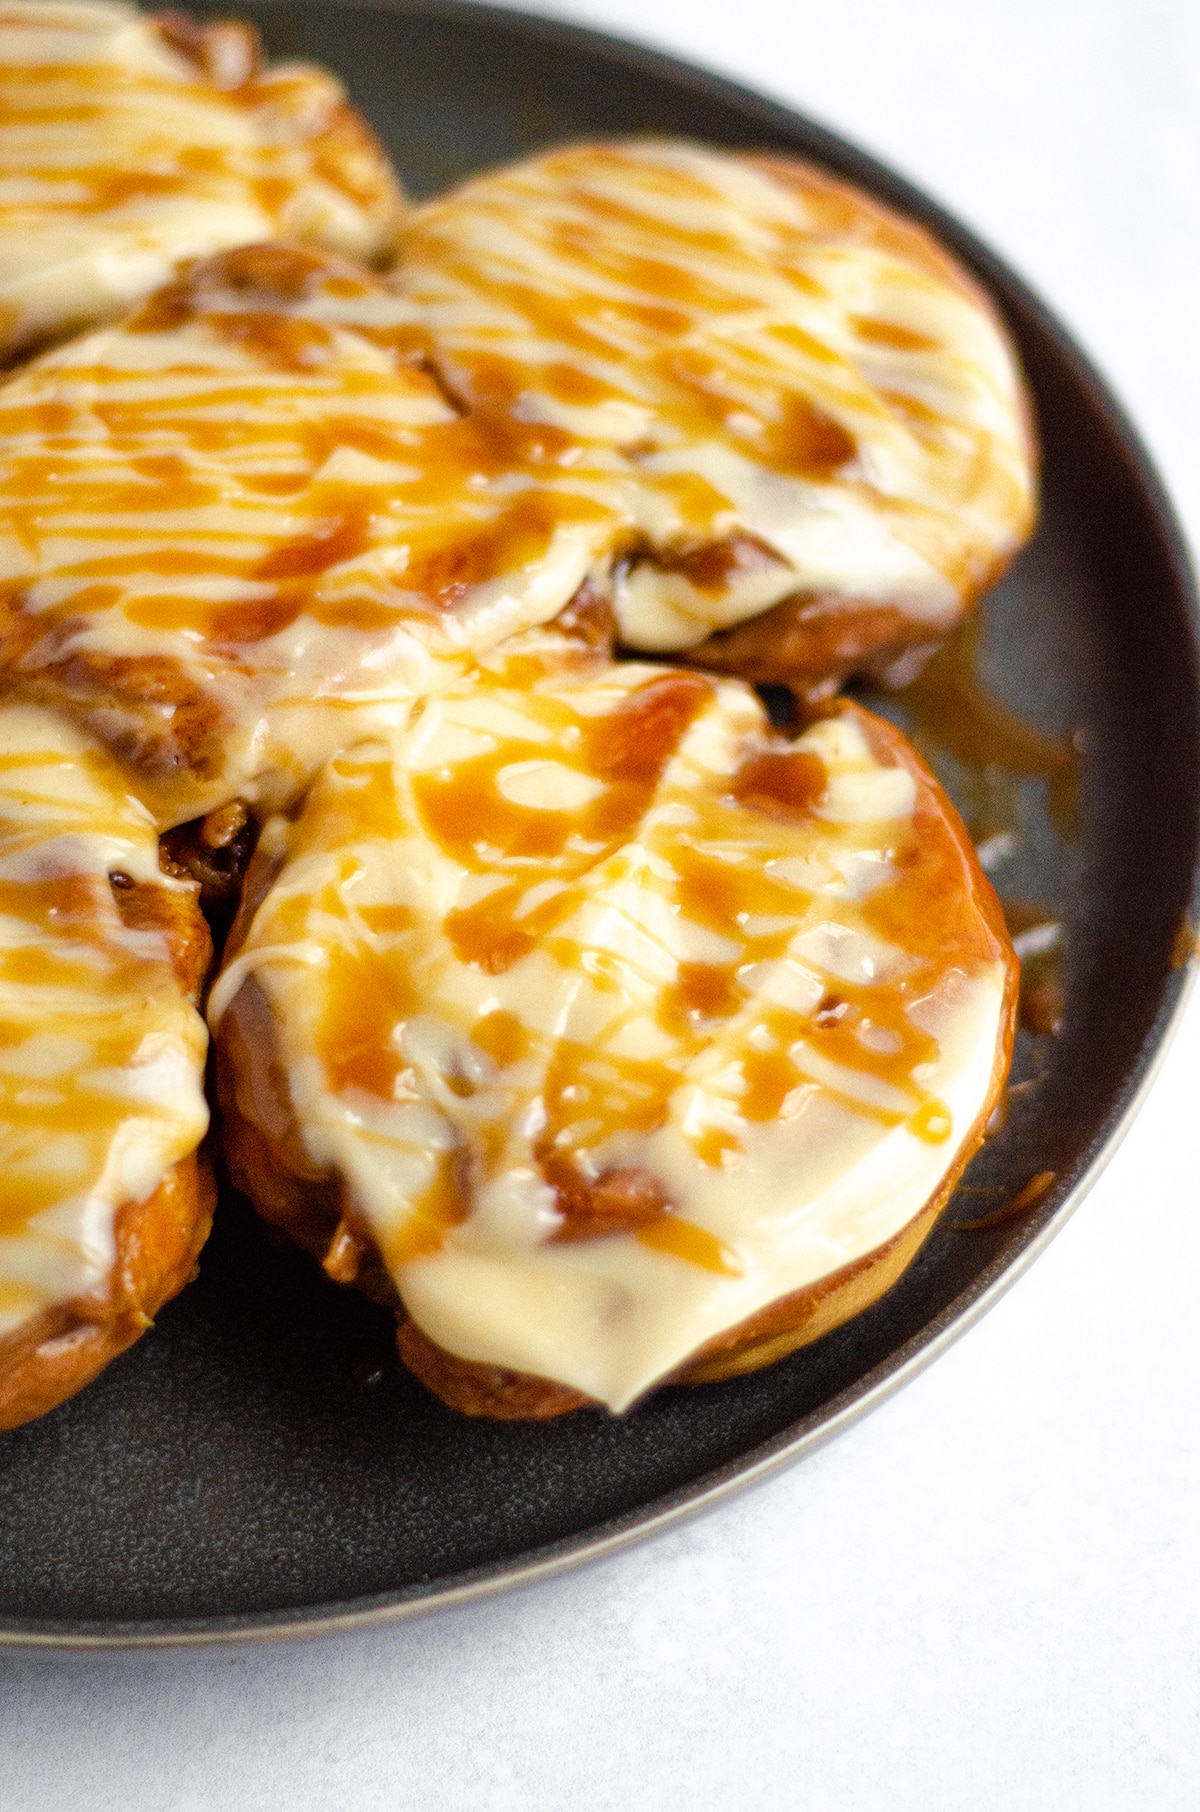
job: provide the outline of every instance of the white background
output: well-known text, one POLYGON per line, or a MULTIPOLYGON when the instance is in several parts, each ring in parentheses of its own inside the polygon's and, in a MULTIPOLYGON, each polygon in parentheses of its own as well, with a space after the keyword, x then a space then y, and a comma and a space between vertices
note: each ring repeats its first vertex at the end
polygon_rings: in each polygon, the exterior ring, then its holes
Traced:
MULTIPOLYGON (((1115 1162, 1060 1239, 987 1319, 909 1389, 819 1455, 705 1518, 590 1571, 419 1625, 268 1650, 0 1660, 0 1802, 8 1812, 328 1812, 509 1812, 858 1812, 1193 1811, 1200 1803, 1200 1321, 1196 1307, 1200 1259, 1200 1001, 1115 1162)), ((957 210, 1050 299, 1117 385, 1163 468, 1194 539, 1200 528, 1200 5, 1194 0, 572 0, 559 11, 667 45, 786 98, 878 152, 957 210)))

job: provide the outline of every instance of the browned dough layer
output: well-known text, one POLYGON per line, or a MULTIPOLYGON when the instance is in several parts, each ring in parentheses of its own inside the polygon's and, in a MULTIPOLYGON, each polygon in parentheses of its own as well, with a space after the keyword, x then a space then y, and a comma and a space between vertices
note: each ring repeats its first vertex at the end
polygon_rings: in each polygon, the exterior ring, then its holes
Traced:
MULTIPOLYGON (((216 1191, 208 1165, 193 1153, 173 1166, 153 1193, 142 1202, 128 1201, 117 1210, 114 1226, 116 1259, 105 1287, 50 1308, 0 1339, 0 1430, 8 1430, 48 1412, 83 1387, 152 1325, 153 1314, 187 1284, 210 1228, 216 1191)), ((212 942, 195 898, 116 871, 109 877, 121 920, 131 929, 162 931, 180 987, 193 1001, 198 1000, 211 964, 212 942)))
MULTIPOLYGON (((398 1307, 396 1290, 367 1229, 348 1213, 339 1179, 315 1165, 305 1152, 291 1103, 285 1071, 275 1049, 270 1005, 251 975, 224 1014, 214 1064, 224 1162, 231 1182, 251 1199, 262 1220, 315 1257, 335 1282, 352 1284, 383 1306, 398 1307)), ((274 877, 273 865, 256 856, 248 874, 243 909, 230 936, 228 950, 236 952, 241 924, 247 924, 274 877)))
POLYGON ((90 647, 60 654, 83 626, 75 620, 50 628, 35 615, 24 614, 19 594, 8 600, 0 630, 0 691, 59 711, 106 745, 115 758, 136 772, 164 780, 177 773, 192 773, 203 780, 219 772, 229 725, 217 702, 174 661, 164 656, 110 656, 90 647))
POLYGON ((192 1155, 176 1164, 146 1201, 124 1203, 115 1220, 116 1260, 106 1288, 55 1306, 26 1323, 0 1342, 0 1430, 9 1430, 46 1413, 83 1387, 152 1325, 152 1316, 189 1281, 211 1224, 215 1195, 210 1172, 192 1155))
POLYGON ((212 961, 212 944, 207 925, 199 910, 196 896, 175 891, 125 875, 116 869, 110 876, 115 902, 123 923, 132 930, 158 930, 163 933, 176 977, 182 990, 194 1003, 199 1000, 212 961))
MULTIPOLYGON (((895 608, 836 597, 801 593, 786 599, 757 618, 712 635, 680 657, 702 668, 725 672, 755 684, 787 685, 807 706, 815 707, 832 697, 849 677, 864 672, 880 673, 922 644, 918 625, 895 608)), ((930 653, 942 638, 941 634, 924 639, 930 653)))

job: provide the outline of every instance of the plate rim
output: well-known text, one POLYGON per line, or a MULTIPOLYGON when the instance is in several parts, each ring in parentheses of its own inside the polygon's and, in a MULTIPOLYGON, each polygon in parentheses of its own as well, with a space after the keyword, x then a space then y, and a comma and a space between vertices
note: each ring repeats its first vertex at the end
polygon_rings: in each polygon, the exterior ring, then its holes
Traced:
MULTIPOLYGON (((737 1458, 648 1503, 514 1559, 502 1559, 391 1592, 273 1611, 138 1620, 0 1619, 0 1650, 90 1651, 256 1645, 349 1633, 408 1621, 550 1579, 667 1531, 779 1473, 871 1412, 937 1359, 1006 1293, 1068 1221, 1106 1168, 1143 1104, 1178 1031, 1200 967, 1195 951, 1162 989, 1157 1013, 1129 1070, 1109 1121, 1016 1237, 936 1317, 830 1402, 737 1458)), ((592 55, 653 75, 761 119, 765 129, 802 134, 843 174, 933 228, 989 286, 1002 313, 1023 310, 1094 405, 1126 458, 1158 535, 1184 612, 1184 627, 1200 670, 1200 589, 1186 534, 1142 437, 1109 383, 1062 322, 1018 272, 936 199, 889 165, 818 119, 688 58, 603 30, 480 0, 325 0, 331 11, 471 22, 592 55)), ((1200 924, 1200 843, 1197 836, 1185 914, 1191 927, 1200 924)), ((286 0, 258 0, 268 9, 286 0)))

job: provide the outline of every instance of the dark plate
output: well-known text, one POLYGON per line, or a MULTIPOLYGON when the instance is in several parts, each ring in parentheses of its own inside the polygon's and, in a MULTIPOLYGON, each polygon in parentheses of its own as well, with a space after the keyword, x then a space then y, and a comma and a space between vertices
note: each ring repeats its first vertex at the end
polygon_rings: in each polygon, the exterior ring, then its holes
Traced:
MULTIPOLYGON (((1059 1039, 1021 1042, 1017 1076, 1037 1076, 967 1179, 980 1193, 956 1199, 914 1267, 871 1312, 775 1368, 727 1385, 663 1392, 623 1421, 584 1414, 541 1425, 488 1424, 453 1417, 406 1377, 391 1356, 390 1317, 326 1284, 309 1262, 268 1252, 244 1203, 226 1196, 196 1284, 161 1314, 157 1329, 72 1403, 0 1440, 0 1641, 73 1645, 203 1640, 302 1633, 410 1615, 555 1570, 649 1532, 810 1449, 909 1377, 989 1304, 1061 1225, 1128 1121, 1182 996, 1193 915, 1200 809, 1200 685, 1192 582, 1174 519, 1133 432, 1067 336, 1022 284, 955 222, 871 159, 796 115, 707 74, 585 31, 467 5, 410 0, 376 6, 237 2, 218 8, 258 18, 273 53, 314 56, 341 72, 418 196, 472 170, 566 137, 652 130, 812 156, 925 221, 984 279, 1009 316, 1036 393, 1045 450, 1045 511, 1038 538, 987 604, 980 669, 993 691, 1043 732, 1079 732, 1082 762, 1078 835, 1064 843, 1052 829, 1037 781, 1015 788, 1021 847, 997 876, 1005 891, 1046 901, 1068 925, 1067 1014, 1059 1039), (958 1230, 1047 1170, 1058 1180, 1027 1214, 977 1231, 958 1230)), ((969 777, 951 766, 946 777, 970 806, 969 777)))

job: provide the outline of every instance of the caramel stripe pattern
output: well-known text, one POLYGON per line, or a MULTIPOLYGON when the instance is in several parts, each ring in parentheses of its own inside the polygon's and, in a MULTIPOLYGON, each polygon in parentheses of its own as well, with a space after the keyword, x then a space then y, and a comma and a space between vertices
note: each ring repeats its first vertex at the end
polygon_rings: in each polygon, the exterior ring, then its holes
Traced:
POLYGON ((423 701, 402 733, 340 754, 318 780, 299 818, 269 823, 259 850, 264 886, 210 1006, 235 1114, 255 1121, 274 1158, 246 1182, 283 1203, 286 1175, 345 1204, 345 1241, 329 1249, 332 1274, 354 1276, 353 1251, 373 1246, 422 1332, 456 1357, 554 1381, 619 1410, 715 1337, 768 1305, 885 1244, 923 1210, 974 1140, 1009 1056, 1014 967, 999 911, 947 801, 892 729, 851 706, 790 744, 773 734, 749 689, 689 672, 606 660, 543 636, 488 657, 476 675, 423 701))
POLYGON ((179 260, 265 239, 289 237, 374 263, 390 253, 403 207, 382 150, 329 73, 298 64, 264 70, 254 29, 243 25, 194 26, 177 14, 149 19, 128 5, 8 0, 0 8, 0 358, 116 314, 167 279, 179 260))
POLYGON ((738 158, 679 142, 575 145, 481 177, 415 212, 406 230, 395 281, 419 308, 450 387, 472 403, 490 399, 619 454, 641 547, 622 574, 616 602, 624 641, 644 650, 684 649, 795 594, 900 613, 917 638, 943 632, 1021 544, 1033 522, 1033 456, 1021 381, 1011 349, 988 301, 926 234, 830 176, 786 159, 738 158))

